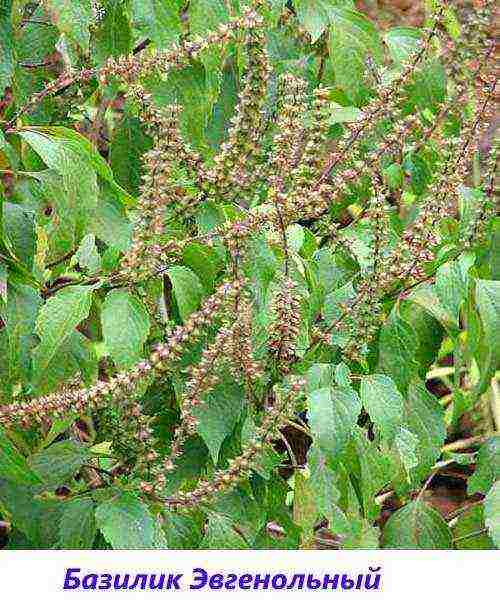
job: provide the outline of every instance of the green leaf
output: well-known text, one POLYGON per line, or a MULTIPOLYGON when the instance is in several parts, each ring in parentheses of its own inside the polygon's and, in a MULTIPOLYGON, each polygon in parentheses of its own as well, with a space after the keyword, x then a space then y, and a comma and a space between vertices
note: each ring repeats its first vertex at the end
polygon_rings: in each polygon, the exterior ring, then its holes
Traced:
POLYGON ((410 300, 424 309, 445 327, 450 331, 456 333, 456 326, 453 317, 443 306, 437 294, 435 286, 427 283, 423 283, 415 288, 415 290, 410 294, 409 299, 410 300))
POLYGON ((436 276, 435 291, 443 307, 452 318, 454 326, 458 329, 459 323, 460 308, 468 295, 468 285, 469 281, 468 274, 469 270, 475 262, 475 256, 471 253, 465 253, 458 259, 442 265, 437 271, 436 276))
POLYGON ((210 30, 216 30, 220 24, 228 21, 230 17, 227 4, 224 0, 190 0, 187 16, 188 16, 191 30, 195 34, 201 35, 210 30))
MULTIPOLYGON (((227 4, 224 0, 191 0, 188 6, 187 14, 192 34, 204 37, 208 31, 217 30, 219 25, 227 22, 230 18, 229 8, 227 4)), ((216 102, 219 96, 223 77, 222 72, 222 64, 224 56, 226 52, 226 48, 216 47, 207 48, 201 55, 201 61, 205 68, 206 80, 206 85, 209 105, 213 106, 216 102)))
POLYGON ((131 243, 132 225, 127 217, 123 206, 114 196, 111 191, 109 184, 105 183, 101 187, 101 197, 87 230, 109 246, 124 252, 128 249, 131 243))
POLYGON ((365 15, 352 9, 344 7, 338 7, 331 10, 331 19, 329 43, 330 59, 335 75, 335 82, 344 89, 350 98, 359 101, 360 97, 359 88, 362 86, 366 69, 366 61, 369 57, 376 63, 381 63, 383 58, 383 47, 376 27, 365 15))
POLYGON ((422 154, 416 154, 410 153, 405 158, 402 165, 405 172, 409 175, 410 179, 411 190, 415 195, 420 196, 425 192, 432 179, 432 171, 428 162, 422 154))
POLYGON ((103 8, 104 10, 104 18, 100 21, 98 26, 93 34, 92 39, 94 49, 92 57, 98 65, 104 63, 109 56, 117 57, 121 55, 128 55, 132 49, 133 36, 127 14, 127 2, 123 0, 105 0, 103 8))
POLYGON ((69 429, 69 428, 75 421, 79 417, 75 414, 59 419, 55 419, 53 420, 49 431, 39 445, 40 449, 44 449, 50 445, 62 434, 69 429))
POLYGON ((83 50, 88 51, 90 37, 89 28, 93 20, 91 0, 46 0, 45 4, 53 22, 61 32, 66 34, 69 38, 81 46, 83 50))
POLYGON ((0 478, 0 502, 2 506, 2 511, 9 515, 14 528, 22 532, 29 540, 33 548, 46 549, 51 549, 57 541, 58 533, 58 524, 61 516, 63 505, 62 501, 51 499, 41 499, 35 496, 32 487, 16 484, 0 478))
POLYGON ((330 248, 322 248, 313 256, 318 267, 318 274, 319 280, 326 294, 344 286, 351 280, 358 269, 356 262, 351 258, 338 252, 334 253, 330 248))
POLYGON ((205 398, 202 405, 195 410, 194 413, 199 422, 198 432, 208 448, 214 464, 218 464, 219 452, 223 442, 233 431, 240 418, 241 413, 243 409, 245 398, 244 391, 241 386, 234 382, 220 383, 214 390, 208 393, 205 398))
POLYGON ((488 528, 489 534, 494 543, 497 548, 500 548, 500 480, 495 482, 484 501, 484 511, 486 528, 488 528))
POLYGON ((34 363, 34 370, 40 374, 44 372, 56 354, 81 322, 88 317, 91 305, 94 286, 83 286, 75 285, 62 289, 49 299, 40 310, 36 322, 36 332, 40 338, 40 343, 36 348, 33 355, 34 363))
POLYGON ((31 271, 33 267, 34 256, 36 247, 36 238, 34 220, 34 214, 21 205, 5 202, 3 206, 4 231, 10 243, 12 250, 17 258, 31 271))
POLYGON ((444 423, 444 410, 437 398, 428 392, 424 384, 419 382, 413 382, 409 387, 404 409, 404 427, 418 438, 419 443, 415 451, 418 458, 418 466, 414 470, 415 478, 425 478, 439 456, 446 436, 446 429, 444 423))
POLYGON ((154 100, 160 105, 165 105, 175 103, 183 107, 180 119, 182 132, 187 140, 197 149, 203 150, 207 147, 204 133, 210 117, 213 106, 213 99, 210 94, 207 84, 207 73, 205 68, 201 63, 197 62, 180 70, 171 70, 165 80, 157 81, 150 86, 154 100))
POLYGON ((333 365, 316 363, 311 366, 307 372, 306 377, 306 387, 307 393, 311 393, 316 390, 323 388, 330 387, 334 382, 334 372, 333 365))
POLYGON ((401 27, 397 26, 390 29, 385 33, 384 38, 388 48, 390 56, 396 63, 400 64, 406 61, 418 50, 421 37, 421 33, 417 28, 409 27, 401 27))
POLYGON ((415 359, 419 367, 419 375, 423 378, 427 373, 430 366, 436 361, 444 336, 444 331, 437 320, 428 312, 423 308, 409 301, 404 301, 399 304, 400 316, 411 327, 414 332, 418 342, 418 347, 415 348, 415 359))
POLYGON ((447 79, 445 69, 438 59, 432 57, 425 61, 415 73, 412 81, 407 89, 408 102, 406 103, 405 110, 417 110, 415 109, 437 111, 439 103, 445 101, 447 79))
POLYGON ((0 429, 0 478, 21 485, 30 485, 39 484, 41 480, 37 473, 31 469, 24 457, 18 451, 2 429, 0 429))
POLYGON ((55 390, 61 383, 65 383, 73 377, 76 373, 80 372, 87 386, 93 384, 97 379, 98 364, 94 345, 80 331, 73 331, 60 346, 45 370, 38 370, 39 359, 36 348, 34 354, 32 384, 35 392, 39 395, 47 394, 55 390))
POLYGON ((215 280, 221 264, 220 260, 215 249, 194 242, 187 245, 183 251, 183 261, 198 277, 203 284, 206 291, 209 292, 213 291, 215 280))
POLYGON ((395 446, 399 454, 402 463, 408 473, 410 473, 413 468, 417 467, 419 462, 417 449, 419 444, 419 439, 415 434, 403 427, 402 426, 397 434, 395 441, 395 446))
POLYGON ((169 268, 166 272, 172 284, 173 293, 179 312, 181 319, 185 322, 189 315, 199 307, 203 294, 203 289, 199 279, 189 268, 180 266, 174 266, 169 268))
POLYGON ((312 42, 316 42, 321 35, 327 28, 330 22, 334 7, 342 6, 353 7, 353 2, 350 0, 294 0, 294 5, 299 22, 311 36, 312 42))
MULTIPOLYGON (((62 196, 69 213, 74 221, 78 238, 82 234, 92 212, 97 207, 98 193, 97 178, 94 168, 88 161, 82 160, 82 155, 75 146, 41 131, 31 129, 22 131, 18 134, 36 151, 47 165, 61 176, 63 194, 54 182, 53 188, 57 189, 56 194, 62 196)), ((43 182, 43 174, 32 175, 43 182)), ((68 216, 65 212, 61 218, 68 216)))
POLYGON ((450 529, 442 517, 436 510, 419 499, 408 504, 391 515, 384 528, 383 535, 383 547, 401 549, 424 549, 429 550, 452 549, 452 538, 450 529))
POLYGON ((468 480, 467 494, 472 495, 478 493, 486 494, 490 489, 493 483, 500 478, 500 436, 496 436, 485 441, 478 451, 476 458, 476 467, 473 475, 468 480))
MULTIPOLYGON (((252 465, 252 470, 259 474, 263 479, 268 480, 272 477, 274 471, 281 461, 281 455, 273 449, 270 445, 266 445, 256 458, 252 465)), ((257 427, 252 416, 248 416, 244 422, 241 434, 241 442, 242 446, 250 443, 258 437, 257 431, 257 427)))
POLYGON ((255 499, 250 483, 246 482, 241 484, 235 489, 220 496, 214 504, 214 510, 219 514, 229 517, 238 529, 248 543, 253 544, 257 535, 266 522, 266 514, 260 502, 255 499))
POLYGON ((493 369, 497 367, 500 362, 500 348, 498 341, 500 338, 500 281, 491 281, 480 279, 476 281, 476 302, 483 326, 484 332, 485 344, 489 347, 493 369))
POLYGON ((319 515, 328 519, 330 530, 335 533, 347 533, 350 529, 347 519, 345 515, 338 506, 340 498, 340 491, 338 487, 338 475, 335 469, 331 465, 324 453, 313 443, 308 453, 308 465, 310 472, 309 486, 314 494, 315 504, 319 515))
POLYGON ((8 367, 10 380, 14 383, 19 379, 24 380, 28 379, 30 364, 30 350, 35 342, 34 333, 36 319, 39 308, 42 304, 42 300, 38 292, 28 285, 9 283, 6 309, 3 315, 5 322, 5 329, 8 341, 8 367))
POLYGON ((119 369, 127 369, 139 361, 143 354, 143 347, 150 331, 150 321, 147 309, 142 302, 129 291, 121 290, 111 290, 107 295, 104 301, 101 316, 103 336, 106 347, 119 369))
POLYGON ((165 516, 165 529, 167 540, 168 548, 173 549, 193 550, 198 548, 202 538, 202 525, 200 517, 197 513, 187 515, 179 514, 170 511, 165 516))
POLYGON ((342 544, 342 549, 358 549, 373 550, 379 548, 379 529, 371 524, 370 522, 364 519, 352 519, 350 524, 351 526, 351 531, 342 544))
POLYGON ((458 550, 489 550, 495 547, 491 539, 485 531, 484 510, 484 506, 481 504, 472 506, 458 517, 457 521, 453 528, 454 547, 458 550))
POLYGON ((354 106, 342 106, 335 103, 331 103, 331 115, 329 121, 331 125, 338 123, 353 122, 357 121, 364 113, 358 108, 354 106))
POLYGON ((90 453, 86 446, 80 443, 69 440, 53 443, 48 448, 34 454, 29 461, 32 469, 38 474, 43 482, 43 489, 53 490, 65 484, 69 483, 82 467, 90 458, 90 453))
POLYGON ((375 444, 367 439, 366 432, 357 426, 353 438, 354 442, 349 449, 355 449, 355 463, 349 463, 349 458, 346 458, 346 465, 351 473, 358 478, 358 485, 360 490, 364 517, 370 520, 374 520, 380 512, 380 507, 375 501, 376 495, 390 483, 394 468, 390 457, 379 451, 375 444))
POLYGON ((97 526, 103 534, 105 539, 114 549, 129 550, 166 548, 166 541, 156 518, 152 516, 146 505, 129 492, 118 492, 117 496, 110 500, 99 505, 95 513, 97 526))
POLYGON ((379 339, 379 356, 378 369, 386 373, 394 381, 401 392, 404 392, 412 379, 419 374, 419 366, 415 360, 418 350, 418 338, 413 328, 401 318, 396 307, 381 327, 379 339))
POLYGON ((94 512, 94 502, 89 498, 76 498, 65 503, 59 526, 59 548, 67 550, 92 549, 96 533, 96 526, 94 512))
POLYGON ((118 200, 124 204, 131 203, 131 198, 115 181, 110 167, 88 139, 76 131, 62 126, 38 127, 29 126, 18 132, 41 157, 48 166, 62 175, 65 183, 77 186, 82 198, 95 207, 97 203, 98 194, 97 190, 96 173, 102 179, 107 182, 118 200), (91 198, 87 199, 87 194, 92 194, 91 198))
POLYGON ((308 394, 308 419, 315 442, 328 459, 333 462, 337 461, 340 454, 349 441, 361 409, 361 402, 355 393, 351 390, 346 390, 338 388, 325 387, 314 391, 308 394))
POLYGON ((390 377, 378 374, 371 374, 363 377, 361 381, 360 394, 362 404, 384 439, 391 443, 401 424, 403 415, 403 397, 390 377))
POLYGON ((100 270, 100 257, 97 248, 94 234, 87 234, 82 240, 76 252, 71 260, 71 264, 78 264, 82 269, 87 271, 90 275, 94 274, 100 270))
POLYGON ((143 170, 142 159, 143 154, 150 148, 152 144, 150 139, 145 133, 138 118, 132 116, 126 111, 124 116, 114 128, 110 146, 110 164, 117 181, 127 190, 133 194, 138 194, 143 170))
POLYGON ((223 550, 225 549, 242 550, 249 549, 248 545, 243 538, 234 530, 232 521, 228 517, 214 513, 210 513, 206 527, 206 533, 200 545, 200 549, 209 549, 223 550))
POLYGON ((6 87, 10 85, 14 70, 15 59, 14 50, 14 40, 11 16, 13 3, 12 0, 0 0, 0 87, 0 97, 2 97, 6 87))
POLYGON ((314 548, 314 527, 317 520, 318 512, 314 492, 310 484, 308 471, 301 469, 295 469, 293 479, 294 484, 293 507, 293 520, 302 530, 300 549, 309 549, 314 548))
POLYGON ((19 157, 17 152, 14 148, 11 143, 7 142, 4 133, 0 130, 0 152, 3 158, 5 158, 12 168, 12 169, 17 170, 19 166, 19 157))
POLYGON ((178 0, 149 0, 147 3, 142 0, 132 0, 131 12, 133 25, 137 29, 145 36, 153 41, 158 48, 163 48, 172 42, 177 40, 181 32, 181 23, 180 14, 181 2, 178 0))
POLYGON ((404 173, 401 165, 396 163, 392 163, 384 169, 384 174, 387 180, 390 189, 394 190, 402 188, 404 183, 404 173))

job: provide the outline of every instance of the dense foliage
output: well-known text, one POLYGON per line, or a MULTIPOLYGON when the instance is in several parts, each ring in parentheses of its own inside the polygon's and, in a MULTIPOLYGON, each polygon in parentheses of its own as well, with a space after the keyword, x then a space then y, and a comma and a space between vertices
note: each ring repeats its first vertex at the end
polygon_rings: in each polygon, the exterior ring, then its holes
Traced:
POLYGON ((373 21, 349 0, 100 0, 0 1, 0 531, 7 548, 490 548, 500 544, 500 397, 498 385, 500 316, 499 223, 494 211, 495 171, 493 43, 490 38, 492 2, 461 3, 425 0, 421 28, 373 21), (453 511, 436 505, 432 490, 448 478, 463 487, 465 500, 453 511))

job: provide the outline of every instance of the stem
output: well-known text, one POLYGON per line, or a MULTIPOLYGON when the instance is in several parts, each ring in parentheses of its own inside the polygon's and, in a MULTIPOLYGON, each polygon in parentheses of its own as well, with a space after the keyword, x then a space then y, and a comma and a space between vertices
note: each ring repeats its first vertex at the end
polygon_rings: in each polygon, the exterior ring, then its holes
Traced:
POLYGON ((481 444, 490 439, 498 436, 500 434, 495 434, 491 436, 477 436, 465 439, 455 441, 446 445, 442 447, 442 452, 455 452, 461 450, 465 450, 481 444))
POLYGON ((453 539, 453 543, 475 537, 482 534, 487 532, 487 528, 484 528, 479 530, 465 535, 457 538, 453 539))

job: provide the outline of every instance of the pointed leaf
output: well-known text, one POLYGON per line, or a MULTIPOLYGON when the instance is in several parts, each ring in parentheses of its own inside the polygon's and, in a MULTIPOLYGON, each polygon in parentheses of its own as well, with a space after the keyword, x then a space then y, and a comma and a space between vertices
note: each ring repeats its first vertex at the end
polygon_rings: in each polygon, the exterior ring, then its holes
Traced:
POLYGON ((172 284, 173 292, 179 311, 182 320, 185 321, 189 316, 193 312, 198 308, 203 294, 202 286, 198 278, 189 268, 180 266, 173 266, 167 270, 167 274, 172 284))
POLYGON ((30 485, 39 484, 41 480, 38 474, 32 470, 26 460, 18 451, 14 445, 6 435, 2 429, 0 429, 0 479, 4 479, 13 483, 23 485, 30 485))
POLYGON ((89 498, 77 498, 65 503, 64 508, 59 525, 59 547, 66 550, 92 549, 96 533, 96 528, 94 512, 95 512, 94 502, 89 498))
POLYGON ((476 457, 476 467, 473 475, 469 478, 467 490, 468 494, 471 495, 478 493, 486 494, 490 489, 493 483, 500 478, 500 436, 496 436, 484 442, 479 450, 476 457))
POLYGON ((40 309, 36 323, 36 331, 40 339, 40 343, 35 350, 34 354, 35 370, 39 373, 44 371, 60 348, 74 331, 76 326, 88 316, 92 300, 93 287, 75 285, 62 289, 49 299, 44 306, 40 309))
POLYGON ((403 397, 390 377, 384 375, 375 374, 364 376, 361 381, 360 394, 362 404, 384 439, 392 441, 401 424, 403 416, 403 397))
POLYGON ((233 527, 233 523, 228 517, 211 512, 206 528, 206 532, 199 549, 224 550, 224 549, 239 550, 243 550, 248 549, 248 545, 245 541, 242 536, 237 533, 233 527))
POLYGON ((128 291, 122 290, 112 290, 107 295, 104 301, 101 316, 103 334, 105 345, 116 364, 121 369, 127 369, 139 361, 143 354, 143 348, 148 336, 150 328, 150 321, 147 309, 142 302, 128 291))
POLYGON ((452 548, 452 537, 450 529, 440 514, 434 509, 419 499, 408 504, 394 513, 386 523, 383 533, 383 546, 386 548, 435 550, 452 548))
POLYGON ((337 461, 340 453, 347 445, 361 409, 361 402, 355 393, 350 390, 329 387, 316 390, 308 394, 308 419, 315 442, 330 461, 337 461))
POLYGON ((115 549, 131 550, 138 549, 153 549, 166 547, 166 541, 156 518, 152 516, 146 505, 129 492, 119 492, 116 497, 99 505, 95 513, 96 524, 103 534, 107 542, 115 549))

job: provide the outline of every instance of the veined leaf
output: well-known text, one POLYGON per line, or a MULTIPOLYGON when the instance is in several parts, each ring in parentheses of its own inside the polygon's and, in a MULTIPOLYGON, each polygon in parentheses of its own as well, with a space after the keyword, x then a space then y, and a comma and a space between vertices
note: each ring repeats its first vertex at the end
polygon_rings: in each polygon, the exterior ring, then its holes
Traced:
POLYGON ((105 0, 104 7, 104 16, 92 36, 92 41, 94 48, 93 56, 97 64, 102 64, 107 58, 111 56, 115 57, 129 54, 131 50, 133 37, 126 9, 126 2, 122 0, 105 0))
POLYGON ((182 320, 185 321, 189 316, 193 312, 198 308, 203 294, 202 286, 198 278, 189 268, 180 266, 174 266, 169 268, 166 272, 172 284, 174 297, 182 320))
POLYGON ((59 349, 74 331, 77 325, 88 316, 92 300, 92 293, 95 287, 75 285, 64 288, 51 297, 40 310, 36 322, 36 332, 40 338, 40 343, 34 351, 35 372, 43 373, 59 349))
POLYGON ((409 387, 404 409, 404 427, 418 438, 419 443, 415 451, 418 458, 418 465, 413 472, 416 478, 422 478, 426 476, 429 470, 435 463, 441 452, 441 448, 445 440, 444 410, 436 397, 429 393, 423 383, 415 381, 409 387))
POLYGON ((43 489, 53 490, 67 483, 71 480, 90 457, 90 453, 87 447, 80 443, 70 440, 57 442, 31 456, 30 461, 31 468, 38 474, 43 482, 43 489))
POLYGON ((59 30, 81 46, 83 50, 88 51, 90 37, 89 28, 93 20, 92 7, 91 0, 47 0, 45 2, 52 20, 59 30))
POLYGON ((149 0, 147 3, 142 0, 132 0, 131 12, 133 25, 145 36, 151 39, 158 48, 163 48, 173 41, 177 40, 181 32, 181 25, 180 10, 183 4, 178 0, 149 0))
POLYGON ((401 424, 403 416, 403 397, 394 383, 391 378, 385 375, 374 374, 365 376, 361 380, 360 396, 362 404, 383 437, 390 442, 392 442, 401 424))
POLYGON ((476 466, 474 474, 469 478, 467 490, 468 494, 471 495, 478 493, 486 494, 490 489, 493 483, 500 478, 500 435, 485 441, 478 451, 476 458, 476 466))
POLYGON ((366 69, 366 60, 370 57, 376 64, 382 62, 383 52, 381 40, 375 25, 363 14, 352 9, 344 7, 337 7, 331 10, 330 40, 329 38, 330 59, 335 75, 335 80, 354 101, 359 101, 360 95, 359 88, 362 86, 366 69))
POLYGON ((485 527, 484 508, 483 504, 472 505, 472 506, 458 517, 457 521, 453 528, 454 547, 458 550, 490 550, 496 548, 488 534, 484 531, 485 527))
POLYGON ((61 549, 92 549, 93 544, 96 533, 96 526, 94 513, 95 509, 94 502, 89 498, 76 498, 64 504, 63 510, 59 526, 59 545, 61 549))
POLYGON ((222 550, 226 549, 241 550, 248 549, 248 545, 245 541, 242 536, 237 533, 233 527, 233 523, 228 517, 214 513, 210 513, 205 534, 199 549, 217 549, 222 550))
POLYGON ((308 394, 308 418, 315 442, 330 462, 334 462, 339 459, 339 455, 348 443, 355 426, 361 407, 361 403, 356 393, 351 390, 327 387, 315 390, 308 394))
POLYGON ((500 480, 495 482, 484 501, 484 507, 485 523, 488 529, 490 536, 497 548, 500 548, 500 480))
POLYGON ((500 281, 491 281, 479 279, 476 282, 476 301, 483 326, 486 344, 488 344, 492 355, 493 368, 497 365, 500 359, 500 353, 498 341, 500 338, 500 281))
POLYGON ((11 16, 13 2, 10 0, 1 0, 0 5, 0 91, 0 98, 3 94, 5 89, 11 82, 12 76, 14 72, 14 40, 11 16))
POLYGON ((452 549, 452 537, 450 529, 442 517, 436 510, 419 499, 408 504, 394 513, 386 523, 383 533, 383 546, 387 548, 410 549, 425 549, 429 550, 452 549))
POLYGON ((14 445, 6 435, 2 429, 0 429, 0 478, 21 485, 30 485, 39 484, 41 480, 38 474, 30 468, 26 460, 19 452, 14 445))
POLYGON ((195 410, 195 414, 199 422, 198 431, 201 437, 209 449, 213 462, 217 464, 219 456, 219 452, 223 442, 232 432, 240 417, 244 404, 245 397, 242 387, 235 382, 223 382, 208 393, 202 405, 195 410))
POLYGON ((140 120, 126 112, 123 117, 114 129, 110 147, 110 164, 117 181, 131 194, 138 194, 141 181, 141 177, 143 169, 142 160, 143 155, 152 145, 151 141, 140 125, 140 120))
POLYGON ((353 8, 354 4, 352 0, 294 0, 294 6, 296 10, 298 20, 310 35, 313 43, 317 40, 328 27, 333 12, 332 8, 344 6, 348 8, 353 8))
POLYGON ((114 549, 129 550, 166 548, 166 540, 157 520, 150 512, 146 505, 129 492, 117 492, 117 496, 99 505, 95 513, 97 526, 103 534, 106 540, 114 549))
POLYGON ((107 295, 104 301, 101 315, 103 334, 105 344, 117 366, 121 369, 126 369, 138 362, 143 354, 143 347, 150 331, 150 321, 148 313, 143 303, 128 291, 122 290, 112 290, 107 295))
POLYGON ((418 50, 421 37, 421 33, 417 28, 411 27, 393 27, 386 32, 384 38, 390 53, 391 57, 396 63, 400 64, 407 60, 418 50))

